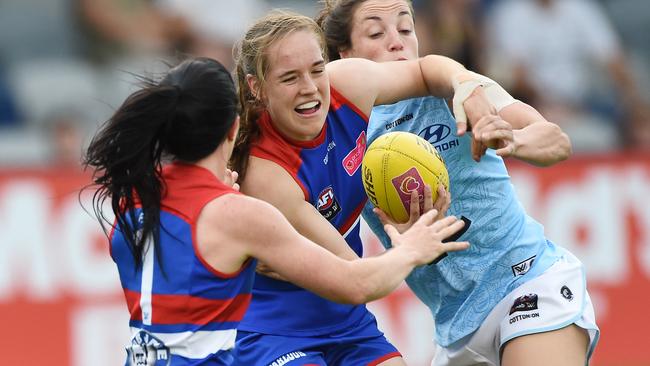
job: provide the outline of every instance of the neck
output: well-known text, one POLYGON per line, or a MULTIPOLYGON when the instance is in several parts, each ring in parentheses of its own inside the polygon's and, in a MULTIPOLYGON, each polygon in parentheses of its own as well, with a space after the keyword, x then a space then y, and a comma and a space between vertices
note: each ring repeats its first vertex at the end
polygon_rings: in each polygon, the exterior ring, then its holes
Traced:
POLYGON ((225 150, 223 143, 211 154, 204 158, 194 163, 196 165, 204 168, 208 170, 214 174, 219 180, 223 182, 228 161, 228 155, 225 150))

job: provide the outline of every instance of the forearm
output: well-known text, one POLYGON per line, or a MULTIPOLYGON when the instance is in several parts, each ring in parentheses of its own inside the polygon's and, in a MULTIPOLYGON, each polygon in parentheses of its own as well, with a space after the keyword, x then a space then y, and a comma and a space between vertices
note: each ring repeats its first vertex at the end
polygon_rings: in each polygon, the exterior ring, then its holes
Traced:
POLYGON ((347 297, 352 297, 353 303, 366 303, 384 297, 397 288, 411 272, 417 263, 416 258, 416 254, 403 247, 397 247, 389 250, 377 256, 348 262, 352 275, 345 280, 352 286, 348 290, 353 290, 347 297))
POLYGON ((515 146, 515 152, 513 157, 537 166, 549 166, 561 161, 565 160, 571 155, 572 151, 571 144, 568 136, 562 131, 560 127, 553 123, 545 121, 541 122, 532 123, 521 129, 513 131, 515 146))
POLYGON ((445 56, 433 55, 428 55, 419 59, 421 72, 428 90, 431 95, 442 98, 448 98, 454 95, 455 84, 476 78, 463 65, 445 56))

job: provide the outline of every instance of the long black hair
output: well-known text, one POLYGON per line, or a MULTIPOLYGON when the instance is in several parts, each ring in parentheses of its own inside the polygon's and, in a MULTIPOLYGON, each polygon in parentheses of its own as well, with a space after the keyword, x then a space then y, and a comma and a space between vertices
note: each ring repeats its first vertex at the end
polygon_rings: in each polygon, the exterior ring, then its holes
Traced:
POLYGON ((238 113, 238 99, 232 76, 224 66, 215 60, 204 58, 193 58, 185 61, 170 70, 159 83, 142 77, 143 88, 129 96, 123 104, 101 128, 90 143, 84 158, 84 167, 93 169, 93 183, 99 187, 93 196, 93 210, 105 230, 106 217, 102 213, 102 205, 109 198, 116 220, 115 230, 121 230, 135 259, 136 266, 141 266, 145 241, 153 239, 155 251, 159 257, 160 209, 165 187, 161 174, 164 159, 195 162, 211 154, 224 140, 238 113), (136 207, 141 208, 142 214, 136 217, 136 207))

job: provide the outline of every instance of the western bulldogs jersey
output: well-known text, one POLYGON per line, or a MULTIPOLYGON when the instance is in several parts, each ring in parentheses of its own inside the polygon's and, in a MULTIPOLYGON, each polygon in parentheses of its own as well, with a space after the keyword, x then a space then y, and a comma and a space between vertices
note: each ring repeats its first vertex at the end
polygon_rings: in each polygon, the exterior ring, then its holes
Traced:
MULTIPOLYGON (((471 137, 467 134, 461 137, 456 135, 456 123, 444 100, 431 97, 409 99, 392 105, 373 107, 368 130, 369 143, 382 134, 393 131, 406 131, 415 133, 427 140, 439 151, 445 161, 450 177, 451 204, 448 214, 466 218, 466 230, 458 240, 470 242, 469 250, 450 253, 436 264, 416 268, 407 279, 407 283, 415 293, 432 311, 435 320, 436 340, 439 345, 446 346, 475 331, 493 308, 505 295, 524 282, 540 274, 554 263, 559 256, 553 243, 545 239, 542 226, 527 215, 517 199, 503 160, 490 148, 478 163, 471 158, 471 137)), ((390 240, 385 233, 369 202, 364 209, 363 217, 386 248, 390 247, 390 240)))
MULTIPOLYGON (((263 114, 258 121, 262 132, 259 140, 253 143, 251 150, 252 156, 269 160, 284 168, 301 188, 306 201, 311 203, 345 238, 348 244, 358 255, 362 257, 362 245, 359 233, 361 212, 367 200, 362 185, 360 168, 366 145, 367 117, 335 90, 331 89, 331 103, 324 127, 319 135, 312 141, 293 141, 281 135, 273 126, 268 113, 263 114)), ((304 289, 287 282, 274 280, 266 276, 256 275, 250 310, 240 325, 240 329, 252 332, 281 335, 317 336, 340 330, 359 323, 364 317, 372 317, 364 306, 354 306, 334 303, 304 289)), ((318 264, 313 262, 314 270, 318 270, 318 264)))
MULTIPOLYGON (((203 207, 212 200, 224 194, 238 192, 220 182, 210 171, 194 165, 176 163, 164 168, 163 172, 166 188, 161 204, 160 221, 160 249, 155 251, 152 240, 145 248, 141 267, 136 268, 134 259, 123 235, 117 227, 111 235, 111 255, 117 265, 122 286, 130 313, 131 343, 127 348, 128 357, 127 364, 148 365, 189 365, 209 363, 213 365, 226 365, 230 356, 228 351, 234 347, 237 327, 249 305, 256 261, 251 259, 235 274, 223 274, 209 265, 196 249, 195 234, 197 219, 203 207)), ((136 217, 142 213, 138 208, 136 217)))

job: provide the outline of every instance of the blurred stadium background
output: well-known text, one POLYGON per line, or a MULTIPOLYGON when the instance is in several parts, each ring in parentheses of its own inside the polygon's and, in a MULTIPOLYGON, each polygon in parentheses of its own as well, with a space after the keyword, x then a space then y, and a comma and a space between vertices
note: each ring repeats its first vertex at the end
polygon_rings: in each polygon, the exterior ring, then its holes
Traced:
MULTIPOLYGON (((0 325, 0 365, 115 365, 123 362, 127 330, 127 314, 114 265, 108 255, 106 241, 94 218, 80 206, 90 207, 88 194, 78 197, 79 188, 90 182, 79 166, 80 155, 90 135, 135 87, 133 74, 156 73, 184 55, 203 54, 232 65, 230 48, 249 22, 273 7, 285 7, 313 16, 318 7, 314 0, 1 0, 0 5, 0 325)), ((568 53, 585 44, 589 62, 578 61, 556 45, 562 39, 534 38, 533 51, 517 46, 525 34, 502 25, 517 25, 507 19, 511 0, 415 0, 421 53, 443 53, 497 79, 520 97, 543 110, 572 136, 576 154, 568 161, 548 169, 537 169, 514 162, 508 162, 520 198, 531 214, 545 225, 548 237, 574 252, 584 261, 602 335, 592 364, 598 366, 650 366, 650 296, 650 117, 647 106, 650 102, 650 8, 647 0, 583 0, 599 12, 585 29, 595 35, 578 33, 568 53), (545 97, 533 89, 546 80, 529 65, 541 60, 543 67, 566 56, 565 66, 572 61, 587 75, 577 86, 589 94, 581 101, 545 97), (514 62, 517 52, 541 51, 548 47, 551 59, 514 62)), ((370 304, 388 337, 396 343, 410 365, 428 365, 434 351, 431 314, 404 286, 387 298, 370 304)), ((376 239, 366 231, 367 252, 380 252, 376 239)), ((539 13, 538 24, 558 18, 539 13)), ((560 73, 554 75, 558 85, 570 78, 560 73)), ((568 24, 563 31, 570 32, 576 24, 568 24)))

